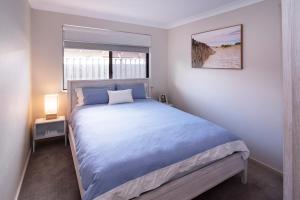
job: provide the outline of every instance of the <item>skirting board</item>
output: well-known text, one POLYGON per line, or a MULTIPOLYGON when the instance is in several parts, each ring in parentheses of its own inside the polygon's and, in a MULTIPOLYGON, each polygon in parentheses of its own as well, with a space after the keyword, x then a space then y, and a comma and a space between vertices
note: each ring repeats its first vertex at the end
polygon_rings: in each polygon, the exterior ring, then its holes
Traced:
POLYGON ((18 200, 22 185, 24 178, 28 165, 31 154, 31 148, 30 148, 25 161, 24 167, 22 171, 21 178, 19 182, 18 186, 14 200, 18 200))
POLYGON ((248 158, 252 161, 256 163, 260 166, 267 169, 272 171, 282 177, 283 177, 283 173, 280 171, 274 168, 269 165, 262 162, 252 157, 248 158))

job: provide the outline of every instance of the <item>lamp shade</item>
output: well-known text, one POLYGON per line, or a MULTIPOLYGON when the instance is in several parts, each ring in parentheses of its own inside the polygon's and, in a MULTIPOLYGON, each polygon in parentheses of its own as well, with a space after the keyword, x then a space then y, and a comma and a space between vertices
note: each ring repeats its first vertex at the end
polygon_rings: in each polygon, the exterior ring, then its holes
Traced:
POLYGON ((58 94, 48 94, 44 96, 44 106, 46 117, 46 119, 52 119, 57 117, 58 109, 58 94))

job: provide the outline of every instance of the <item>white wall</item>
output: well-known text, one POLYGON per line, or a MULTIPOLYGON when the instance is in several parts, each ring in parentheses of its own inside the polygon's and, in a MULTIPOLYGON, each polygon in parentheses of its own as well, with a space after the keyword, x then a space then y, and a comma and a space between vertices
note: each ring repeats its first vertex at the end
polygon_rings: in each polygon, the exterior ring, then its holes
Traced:
MULTIPOLYGON (((62 88, 62 72, 63 68, 62 47, 62 25, 65 24, 82 26, 100 28, 121 31, 153 35, 152 36, 151 47, 151 67, 150 71, 151 79, 151 85, 154 86, 154 95, 166 91, 167 87, 167 37, 168 35, 167 30, 137 25, 123 23, 85 17, 38 10, 33 9, 31 13, 32 33, 31 37, 32 51, 32 92, 33 114, 33 118, 44 116, 43 107, 43 95, 47 93, 59 92, 62 88)), ((60 114, 65 114, 66 110, 66 95, 61 93, 60 98, 60 114)))
POLYGON ((281 25, 280 0, 266 0, 262 2, 230 12, 191 23, 170 30, 168 34, 168 92, 172 102, 184 110, 195 114, 210 120, 228 129, 245 140, 251 151, 251 156, 256 159, 280 171, 282 170, 282 144, 283 122, 282 81, 281 48, 281 25), (243 51, 244 59, 244 70, 197 69, 191 68, 191 34, 210 30, 243 23, 244 29, 244 47, 243 51))
POLYGON ((29 133, 30 93, 30 8, 26 0, 1 0, 0 13, 0 23, 1 25, 0 32, 0 106, 1 110, 0 115, 0 189, 0 199, 6 200, 10 200, 14 199, 27 155, 29 151, 29 133))

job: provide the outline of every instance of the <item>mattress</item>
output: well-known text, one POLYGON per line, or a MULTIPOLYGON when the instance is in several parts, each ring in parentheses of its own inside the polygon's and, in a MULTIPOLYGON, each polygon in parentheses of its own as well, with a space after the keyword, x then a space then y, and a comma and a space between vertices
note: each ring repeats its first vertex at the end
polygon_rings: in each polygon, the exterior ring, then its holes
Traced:
POLYGON ((133 103, 110 105, 103 104, 77 107, 72 113, 70 122, 73 129, 76 147, 76 153, 79 165, 79 171, 85 193, 83 197, 84 200, 129 199, 136 197, 145 192, 156 188, 165 183, 192 171, 207 165, 210 163, 223 158, 236 152, 242 152, 243 158, 247 159, 249 155, 249 151, 242 140, 225 129, 211 122, 150 99, 137 100, 133 103))

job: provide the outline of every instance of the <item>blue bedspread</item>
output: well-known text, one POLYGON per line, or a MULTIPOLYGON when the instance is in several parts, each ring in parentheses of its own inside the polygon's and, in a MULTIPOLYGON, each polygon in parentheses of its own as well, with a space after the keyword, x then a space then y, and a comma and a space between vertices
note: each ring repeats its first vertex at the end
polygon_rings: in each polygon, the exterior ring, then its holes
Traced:
POLYGON ((155 101, 145 99, 143 100, 137 100, 133 103, 114 105, 101 105, 85 106, 75 109, 72 114, 71 123, 74 131, 77 151, 77 156, 79 163, 79 169, 83 186, 86 191, 83 200, 90 200, 130 180, 137 178, 155 170, 159 169, 183 160, 214 147, 228 142, 240 139, 231 134, 226 130, 208 121, 155 101))

